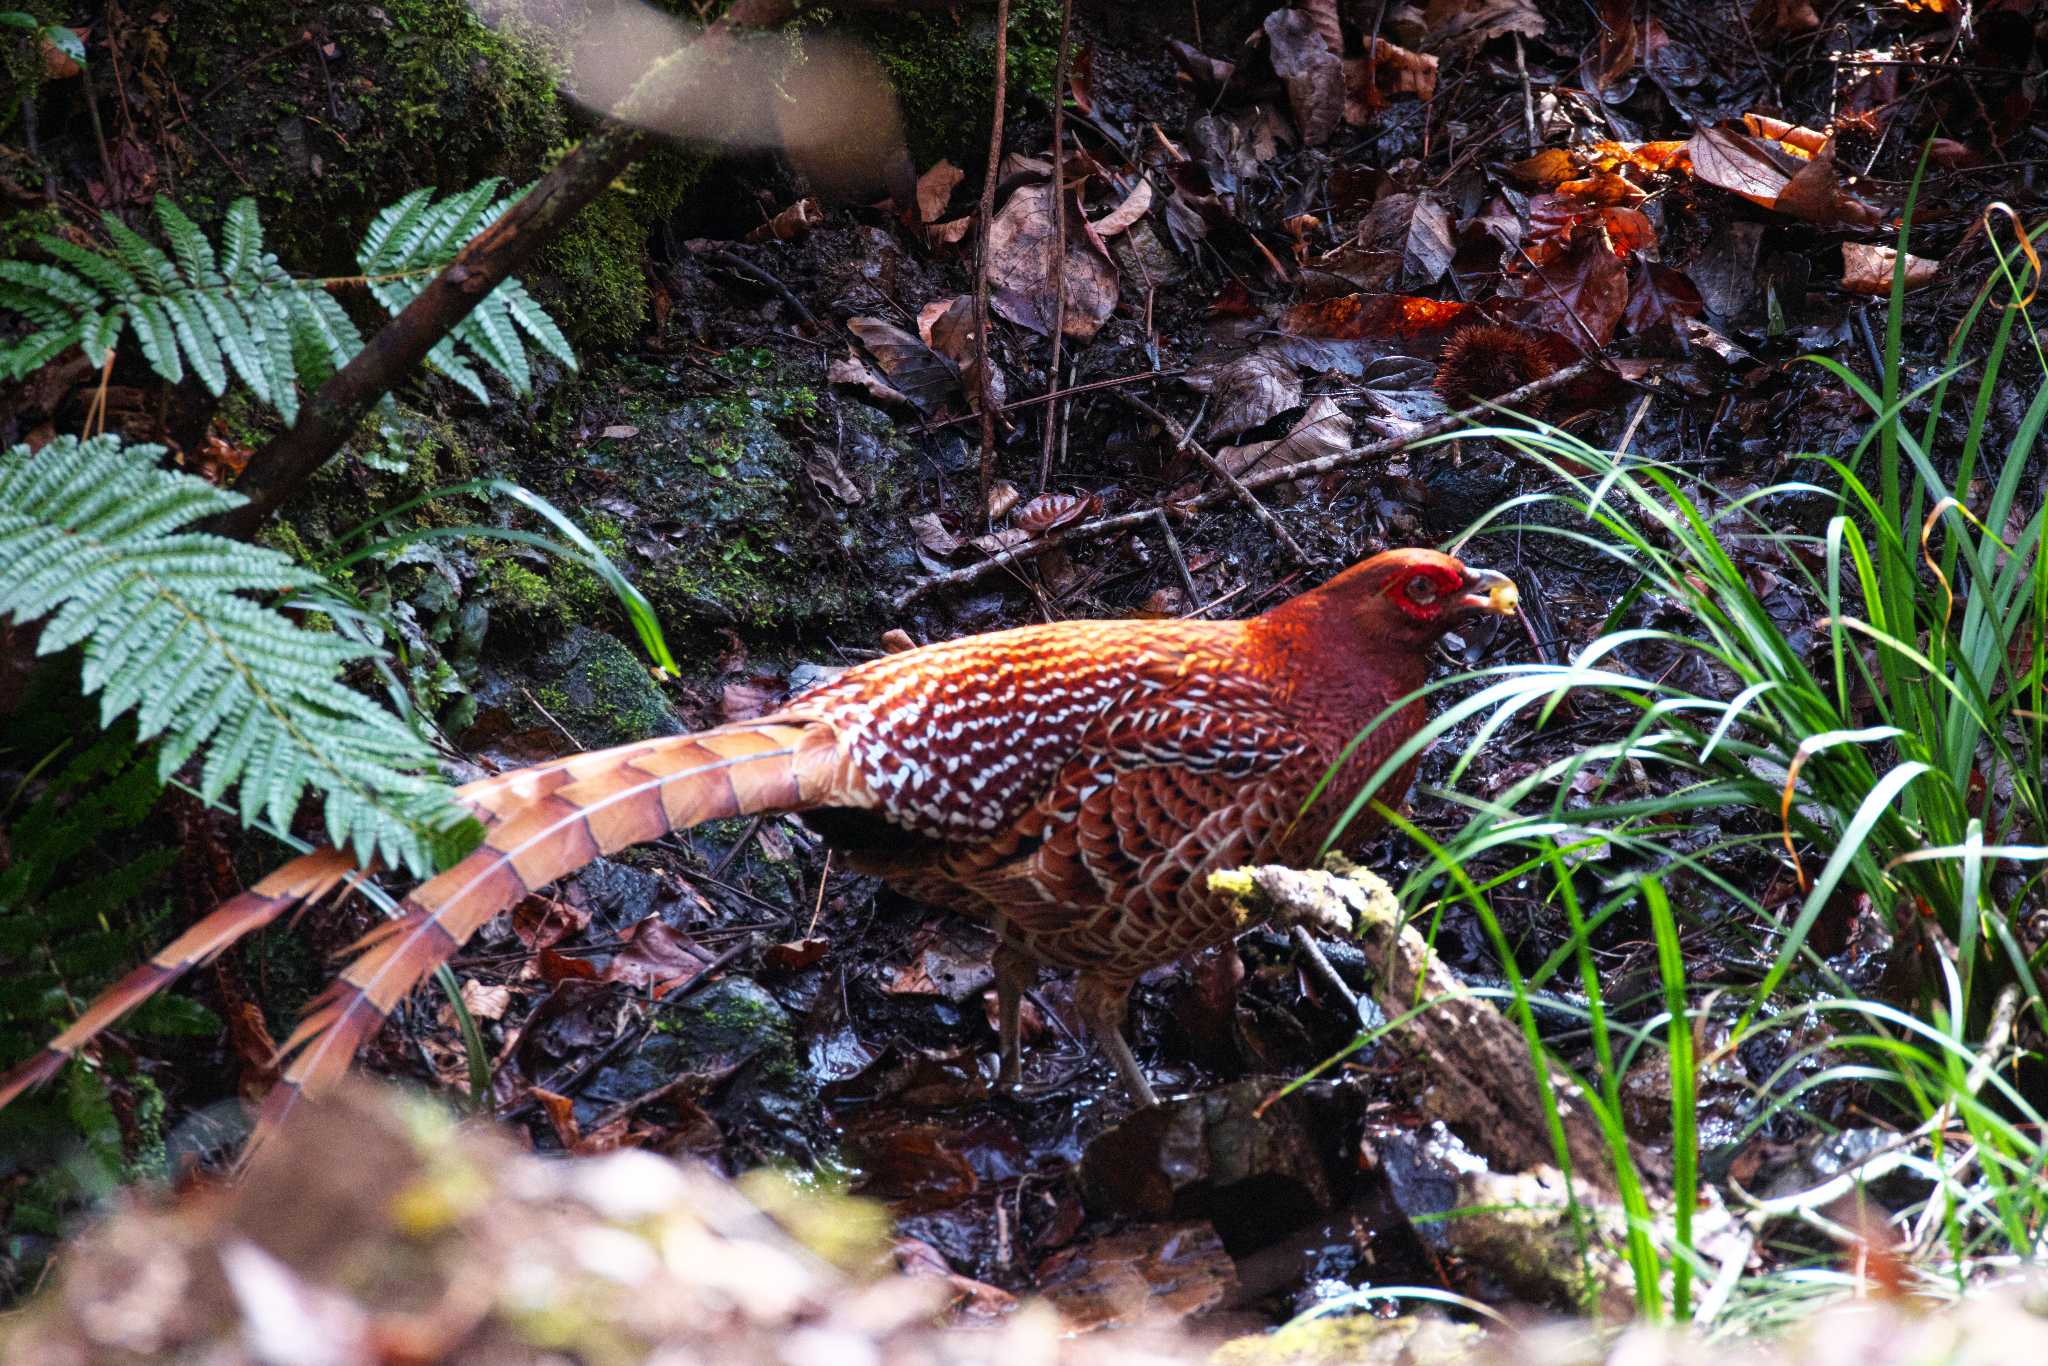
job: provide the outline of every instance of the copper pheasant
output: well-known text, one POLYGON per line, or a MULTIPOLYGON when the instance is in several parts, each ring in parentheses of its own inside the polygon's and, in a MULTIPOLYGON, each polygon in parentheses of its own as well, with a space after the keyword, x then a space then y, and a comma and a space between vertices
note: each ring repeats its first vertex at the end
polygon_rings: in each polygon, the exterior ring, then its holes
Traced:
MULTIPOLYGON (((1120 1028, 1131 986, 1144 971, 1242 932, 1230 903, 1209 891, 1207 874, 1253 862, 1299 862, 1315 856, 1352 800, 1424 721, 1421 699, 1388 711, 1424 685, 1429 647, 1444 631, 1479 614, 1514 610, 1512 582, 1430 550, 1384 552, 1254 618, 1231 621, 1073 621, 1017 628, 916 648, 857 665, 759 720, 579 755, 472 783, 458 793, 490 826, 485 842, 460 863, 417 888, 314 1005, 282 1050, 294 1056, 264 1115, 274 1125, 299 1094, 331 1083, 416 984, 492 916, 597 856, 708 820, 754 813, 798 813, 851 861, 918 898, 986 917, 998 931, 997 976, 1003 1080, 1019 1078, 1018 1001, 1042 965, 1078 971, 1077 1001, 1091 1032, 1141 1104, 1153 1094, 1120 1028)), ((356 873, 347 856, 325 849, 293 861, 208 916, 98 999, 72 1028, 0 1081, 0 1105, 55 1071, 83 1043, 174 977, 289 909, 324 896, 356 873)), ((1412 776, 1413 757, 1379 789, 1396 800, 1412 776)))

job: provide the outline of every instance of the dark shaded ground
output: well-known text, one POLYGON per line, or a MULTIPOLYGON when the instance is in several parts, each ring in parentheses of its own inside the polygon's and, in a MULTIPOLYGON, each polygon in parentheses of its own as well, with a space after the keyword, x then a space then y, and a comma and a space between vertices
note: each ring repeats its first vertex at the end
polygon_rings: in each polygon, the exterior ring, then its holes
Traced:
MULTIPOLYGON (((1110 383, 1062 402, 1048 481, 1040 488, 1042 406, 1012 411, 986 504, 958 346, 920 318, 971 291, 969 264, 941 226, 971 212, 975 177, 922 208, 834 207, 796 241, 738 241, 805 188, 769 159, 722 161, 649 225, 643 321, 585 320, 585 372, 484 412, 432 387, 411 399, 405 476, 344 459, 277 535, 316 549, 370 506, 475 471, 517 478, 572 512, 657 604, 688 674, 656 688, 597 580, 500 547, 462 543, 364 573, 416 626, 414 681, 444 688, 443 721, 466 760, 492 767, 748 715, 900 630, 921 641, 1032 620, 1115 615, 1248 614, 1386 544, 1443 541, 1539 476, 1487 442, 1431 448, 1260 492, 1305 563, 1231 500, 1190 508, 1215 477, 1123 396, 1139 396, 1240 471, 1405 433, 1443 411, 1442 371, 1483 397, 1586 353, 1617 363, 1619 378, 1562 393, 1544 415, 1600 445, 1629 441, 1726 493, 1818 471, 1797 451, 1842 451, 1865 416, 1807 351, 1871 374, 1884 303, 1842 288, 1843 247, 1887 243, 1922 144, 1936 137, 1912 249, 1941 268, 1914 308, 1908 352, 1934 355, 1989 266, 1978 215, 1996 197, 2032 216, 2043 134, 2029 104, 2042 61, 2031 7, 1867 6, 1604 6, 1441 3, 1330 8, 1340 48, 1320 47, 1311 14, 1245 6, 1080 8, 1076 41, 1090 71, 1066 123, 1082 215, 1098 225, 1146 185, 1146 211, 1104 238, 1073 227, 1067 311, 1098 324, 1064 345, 1062 384, 1110 383), (1836 133, 1833 180, 1763 204, 1652 149, 1751 114, 1836 133), (899 607, 921 582, 1058 527, 1155 507, 1160 522, 1070 543, 899 607), (1444 367, 1446 340, 1485 319, 1523 340, 1444 367), (1395 319, 1349 303, 1361 291, 1439 305, 1395 319), (1412 53, 1436 58, 1427 100, 1412 53)), ((640 1146, 701 1156, 733 1172, 773 1162, 842 1173, 956 1274, 1016 1291, 1129 1274, 1192 1307, 1272 1318, 1363 1284, 1425 1283, 1500 1299, 1479 1271, 1436 1259, 1393 1210, 1359 1135, 1401 1128, 1403 1059, 1368 1050, 1304 1093, 1261 1112, 1270 1091, 1348 1044, 1356 1024, 1309 989, 1276 935, 1149 977, 1136 994, 1131 1031, 1157 1085, 1188 1100, 1132 1124, 1112 1071, 1081 1043, 1065 981, 1044 982, 1027 1035, 1027 1095, 994 1095, 986 931, 831 868, 801 825, 779 820, 705 829, 597 866, 485 931, 455 966, 494 1063, 491 1102, 545 1150, 640 1146)), ((1599 631, 1624 586, 1558 541, 1494 534, 1463 553, 1516 576, 1533 608, 1530 634, 1452 642, 1448 667, 1562 655, 1599 631)), ((997 254, 995 356, 1012 402, 1046 392, 1050 296, 1027 257, 997 254)), ((371 1070, 461 1091, 468 1071, 451 1011, 427 991, 364 1061, 371 1070)), ((243 1067, 205 1040, 159 1068, 174 1159, 222 1144, 197 1120, 243 1067)), ((304 948, 241 953, 199 994, 257 1002, 275 1030, 312 985, 304 948)), ((1633 718, 1585 704, 1559 729, 1504 734, 1462 781, 1489 792, 1566 746, 1633 718)), ((1051 132, 1046 90, 1013 89, 1007 174, 998 216, 1043 191, 1051 132)), ((1754 978, 1752 955, 1706 905, 1689 907, 1699 982, 1754 978)), ((1598 946, 1621 1003, 1656 980, 1642 927, 1615 921, 1598 946)), ((1565 933, 1546 907, 1508 887, 1494 903, 1532 962, 1565 933)), ((1490 981, 1499 970, 1476 925, 1452 911, 1437 942, 1460 971, 1490 981)), ((1440 835, 1463 818, 1433 791, 1455 749, 1424 762, 1412 814, 1440 835)), ((371 199, 389 198, 427 174, 431 139, 380 171, 371 199)), ((369 922, 356 910, 301 930, 313 954, 339 949, 369 922)), ((1788 623, 1813 613, 1765 562, 1756 585, 1788 623)), ((1811 164, 1774 143, 1757 154, 1783 185, 1811 164)), ((181 846, 219 854, 222 830, 195 815, 181 846)), ((283 99, 313 100, 318 63, 297 63, 283 99)), ((520 132, 544 148, 560 115, 538 111, 520 132)), ((1390 836, 1368 852, 1391 870, 1413 854, 1390 836)), ((2003 395, 1993 423, 2009 432, 2025 396, 2003 395)), ((958 133, 949 155, 972 166, 975 140, 958 133)), ((1777 1061, 1742 1058, 1751 1081, 1777 1061)))

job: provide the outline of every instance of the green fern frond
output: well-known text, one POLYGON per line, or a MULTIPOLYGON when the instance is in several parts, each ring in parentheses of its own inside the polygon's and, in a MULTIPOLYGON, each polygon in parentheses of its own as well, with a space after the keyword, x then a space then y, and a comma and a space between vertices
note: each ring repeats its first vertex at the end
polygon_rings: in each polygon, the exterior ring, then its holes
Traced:
MULTIPOLYGON (((289 423, 297 417, 301 392, 318 386, 362 349, 362 337, 346 314, 318 283, 294 279, 265 248, 255 201, 245 198, 232 203, 220 228, 219 247, 171 199, 161 196, 153 206, 168 253, 109 213, 101 217, 110 248, 98 251, 48 235, 36 239, 53 261, 0 261, 0 307, 21 314, 32 326, 26 337, 0 346, 0 378, 20 379, 76 345, 97 361, 131 331, 151 369, 173 384, 190 372, 217 397, 233 375, 289 423)), ((376 215, 357 254, 372 296, 395 316, 472 237, 509 208, 511 199, 494 199, 500 183, 495 178, 436 202, 432 189, 416 190, 376 215)), ((532 382, 528 340, 573 370, 575 356, 558 328, 516 279, 507 279, 433 349, 428 363, 484 402, 490 399, 475 359, 524 394, 532 382)))
POLYGON ((102 726, 132 711, 141 740, 158 739, 158 776, 167 776, 204 748, 199 790, 210 801, 234 788, 243 820, 286 826, 309 788, 323 795, 328 838, 360 856, 429 872, 473 846, 481 831, 434 776, 430 748, 398 718, 339 680, 342 668, 375 652, 338 636, 306 629, 248 595, 307 588, 318 578, 274 551, 179 528, 244 501, 195 477, 157 468, 158 446, 127 448, 111 435, 82 442, 63 436, 36 453, 17 445, 0 457, 0 587, 0 619, 41 620, 40 653, 82 646, 82 687, 100 697, 102 726))

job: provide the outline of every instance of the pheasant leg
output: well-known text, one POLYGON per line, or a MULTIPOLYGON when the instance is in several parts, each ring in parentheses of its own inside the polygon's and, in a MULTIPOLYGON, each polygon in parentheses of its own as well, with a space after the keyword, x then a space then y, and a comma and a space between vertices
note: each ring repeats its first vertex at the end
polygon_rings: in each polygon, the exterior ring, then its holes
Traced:
POLYGON ((1077 978, 1075 999, 1078 1011, 1096 1043, 1115 1065, 1126 1088, 1142 1109, 1157 1106, 1157 1099, 1122 1030, 1133 981, 1084 972, 1077 978))
POLYGON ((1021 996, 1035 984, 1039 973, 1039 963, 1025 952, 1007 943, 1000 943, 995 951, 993 963, 997 996, 1000 1054, 999 1087, 1013 1089, 1021 1085, 1021 996))

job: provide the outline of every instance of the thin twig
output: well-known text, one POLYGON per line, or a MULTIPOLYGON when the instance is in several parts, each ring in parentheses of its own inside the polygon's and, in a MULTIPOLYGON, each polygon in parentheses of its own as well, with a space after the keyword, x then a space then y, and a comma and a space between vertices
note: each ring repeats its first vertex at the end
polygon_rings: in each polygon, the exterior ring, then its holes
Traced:
MULTIPOLYGON (((1180 375, 1187 367, 1170 367, 1165 369, 1143 371, 1084 383, 1056 390, 1046 394, 1017 399, 999 406, 997 412, 1008 413, 1089 392, 1135 383, 1180 375)), ((976 415, 964 415, 928 425, 918 430, 925 432, 933 432, 974 420, 976 415)))
POLYGON ((1199 615, 1200 595, 1177 537, 1172 528, 1170 519, 1163 508, 1153 508, 1152 513, 1157 523, 1167 550, 1175 565, 1186 596, 1189 615, 1199 615))
POLYGON ((767 286, 779 295, 797 314, 803 322, 813 327, 819 326, 818 319, 792 290, 773 274, 732 251, 723 249, 713 249, 703 253, 702 259, 724 265, 767 286))
POLYGON ((1309 557, 1300 545, 1243 481, 1174 420, 1144 400, 1127 393, 1119 393, 1118 399, 1159 424, 1180 448, 1188 450, 1225 484, 1230 491, 1257 519, 1297 564, 1309 564, 1309 557))
MULTIPOLYGON (((1061 29, 1053 88, 1052 139, 1054 237, 1051 261, 1055 293, 1050 358, 1047 381, 1048 394, 1056 392, 1060 386, 1060 365, 1068 296, 1065 268, 1067 261, 1067 229, 1064 154, 1066 96, 1071 57, 1072 0, 1063 0, 1061 29)), ((1042 424, 1041 462, 1037 490, 1042 495, 1048 488, 1060 408, 1051 402, 1042 424)))
POLYGON ((1514 37, 1516 59, 1515 67, 1521 86, 1527 152, 1533 156, 1540 148, 1531 81, 1526 64, 1525 52, 1521 32, 1515 31, 1514 37))
POLYGON ((977 361, 976 396, 980 431, 979 502, 986 509, 995 467, 995 409, 992 393, 991 327, 989 301, 991 262, 989 247, 1003 144, 1007 78, 1007 34, 1011 0, 998 0, 994 60, 994 90, 989 147, 979 206, 974 316, 977 361))
MULTIPOLYGON (((1597 361, 1587 358, 1496 398, 1423 425, 1406 435, 1262 471, 1243 481, 1249 490, 1315 476, 1366 461, 1392 456, 1414 444, 1453 430, 1465 423, 1481 420, 1577 381, 1597 368, 1597 361)), ((1061 545, 1150 523, 1158 508, 1150 507, 1077 523, 980 562, 917 581, 892 601, 893 609, 900 611, 938 589, 971 583, 1061 545)), ((1236 496, 1228 487, 1209 490, 1177 505, 1188 510, 1215 505, 1236 496)))

